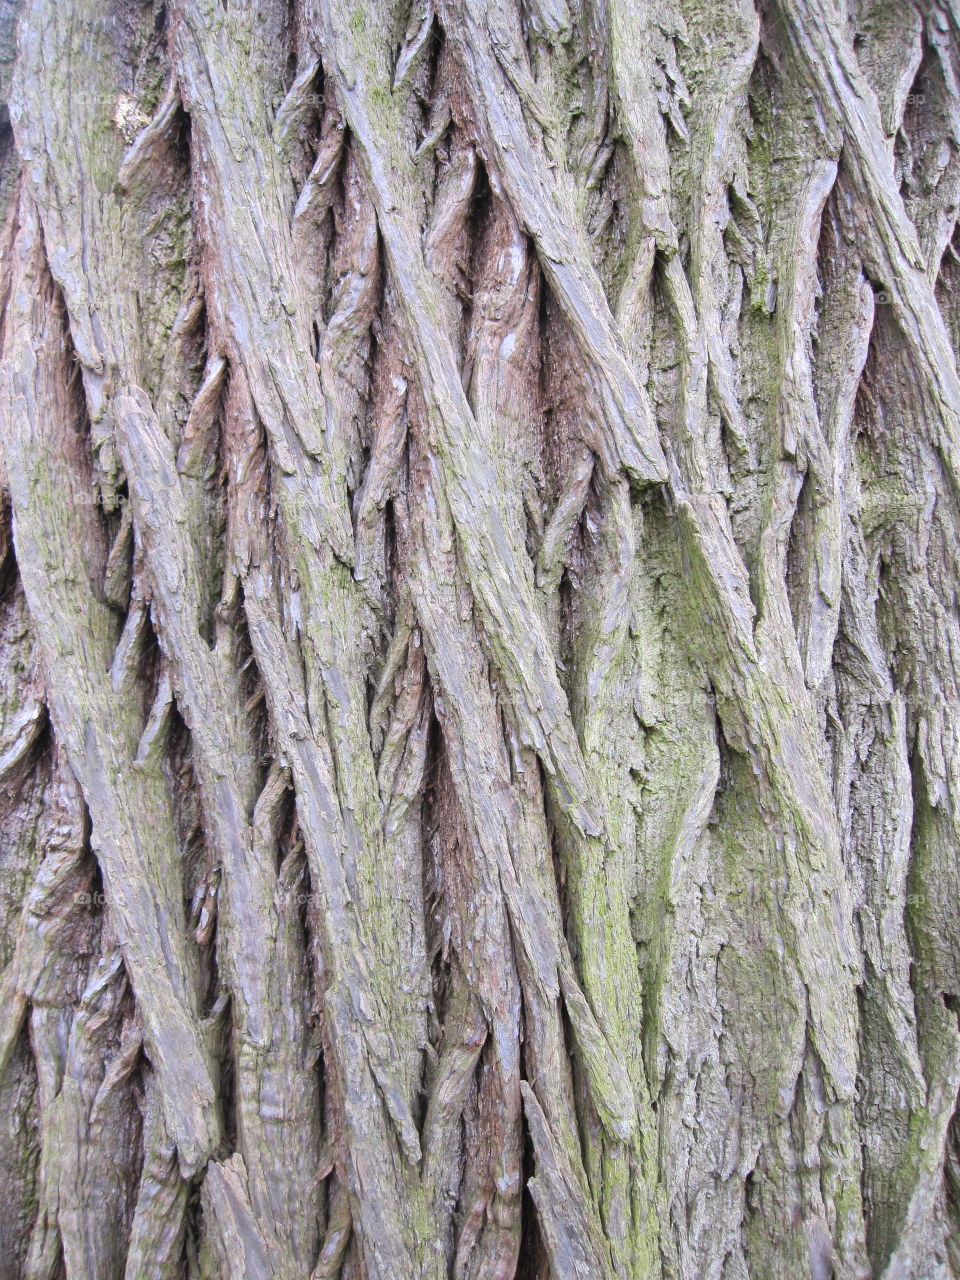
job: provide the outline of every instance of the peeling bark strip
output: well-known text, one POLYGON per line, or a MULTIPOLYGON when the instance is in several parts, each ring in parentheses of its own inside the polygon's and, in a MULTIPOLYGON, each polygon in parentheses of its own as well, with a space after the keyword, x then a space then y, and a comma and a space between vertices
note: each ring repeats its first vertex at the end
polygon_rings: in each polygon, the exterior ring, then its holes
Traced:
POLYGON ((92 837, 118 932, 146 1025, 147 1049, 161 1079, 167 1123, 178 1144, 185 1174, 197 1172, 219 1143, 220 1133, 212 1065, 201 1025, 194 958, 188 945, 177 871, 173 816, 158 752, 140 749, 135 643, 117 645, 117 626, 90 579, 102 542, 84 487, 90 485, 80 407, 66 377, 64 320, 44 264, 32 196, 24 194, 16 212, 19 228, 10 252, 14 265, 5 320, 3 393, 6 459, 15 519, 16 557, 41 650, 55 732, 65 745, 91 815, 92 837))
POLYGON ((641 6, 630 0, 315 0, 13 0, 0 4, 0 648, 0 1276, 73 1280, 322 1280, 850 1280, 960 1277, 960 241, 960 15, 945 1, 641 6))

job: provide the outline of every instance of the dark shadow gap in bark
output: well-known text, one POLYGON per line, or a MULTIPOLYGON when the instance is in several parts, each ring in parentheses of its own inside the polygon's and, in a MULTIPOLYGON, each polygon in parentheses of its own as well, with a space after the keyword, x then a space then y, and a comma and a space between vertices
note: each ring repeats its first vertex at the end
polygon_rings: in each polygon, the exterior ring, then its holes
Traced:
POLYGON ((231 629, 234 648, 233 659, 240 676, 240 690, 246 716, 252 754, 257 766, 257 795, 262 790, 269 773, 271 760, 276 754, 276 746, 265 695, 265 685, 254 654, 244 606, 243 587, 238 582, 236 599, 228 606, 221 605, 217 609, 226 616, 222 619, 231 629))
POLYGON ((22 1274, 37 1210, 39 1169, 41 1149, 40 1108, 36 1064, 31 1045, 28 1014, 22 1025, 15 1045, 0 1079, 0 1105, 4 1119, 4 1140, 0 1145, 0 1259, 0 1273, 13 1278, 22 1274))
POLYGON ((449 956, 451 929, 446 883, 448 858, 459 837, 452 809, 455 802, 442 730, 435 715, 431 715, 423 791, 421 829, 423 833, 423 894, 426 935, 426 953, 431 975, 431 990, 429 1016, 430 1051, 424 1059, 425 1078, 422 1083, 423 1097, 430 1094, 430 1070, 441 1050, 452 984, 452 968, 449 956))
POLYGON ((200 791, 194 769, 191 736, 174 700, 171 707, 163 765, 171 795, 186 917, 192 928, 200 962, 201 1006, 204 1016, 212 1016, 222 994, 217 958, 217 935, 218 923, 217 898, 220 870, 205 835, 204 816, 200 791))

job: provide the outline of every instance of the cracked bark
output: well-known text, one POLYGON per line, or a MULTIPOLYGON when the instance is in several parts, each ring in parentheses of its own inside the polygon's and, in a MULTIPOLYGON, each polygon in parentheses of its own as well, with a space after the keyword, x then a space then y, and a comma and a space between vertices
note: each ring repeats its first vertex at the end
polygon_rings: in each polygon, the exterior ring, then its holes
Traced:
POLYGON ((372 0, 110 0, 0 0, 0 809, 0 1111, 0 1276, 420 1280, 960 1277, 960 617, 957 596, 960 538, 960 15, 948 0, 636 5, 632 0, 372 0))

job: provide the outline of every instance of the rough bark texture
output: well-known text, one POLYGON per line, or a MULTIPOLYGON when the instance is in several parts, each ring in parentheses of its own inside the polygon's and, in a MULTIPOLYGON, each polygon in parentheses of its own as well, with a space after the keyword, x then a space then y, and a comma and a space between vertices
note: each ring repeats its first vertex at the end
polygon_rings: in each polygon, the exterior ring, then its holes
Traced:
POLYGON ((745 0, 0 0, 0 435, 3 451, 0 569, 0 1277, 36 1280, 727 1280, 960 1278, 960 240, 960 12, 952 0, 774 0, 760 11, 745 0))

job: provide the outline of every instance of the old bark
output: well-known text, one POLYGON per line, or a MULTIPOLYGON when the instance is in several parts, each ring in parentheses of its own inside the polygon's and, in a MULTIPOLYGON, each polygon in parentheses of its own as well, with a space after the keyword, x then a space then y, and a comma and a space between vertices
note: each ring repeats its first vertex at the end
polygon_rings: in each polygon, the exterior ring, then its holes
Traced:
POLYGON ((0 435, 3 445, 0 719, 0 1276, 42 1279, 712 1280, 960 1277, 960 302, 960 13, 951 0, 772 0, 771 4, 612 0, 0 0, 0 435))

